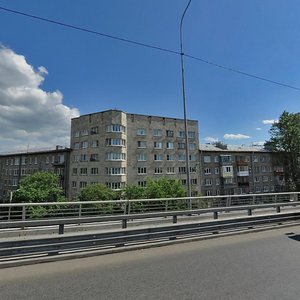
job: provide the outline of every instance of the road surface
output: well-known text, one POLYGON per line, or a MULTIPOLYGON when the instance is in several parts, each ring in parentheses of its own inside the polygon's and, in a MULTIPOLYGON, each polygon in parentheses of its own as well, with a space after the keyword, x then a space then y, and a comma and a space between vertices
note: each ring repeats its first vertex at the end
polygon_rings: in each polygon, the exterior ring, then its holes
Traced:
POLYGON ((261 300, 300 300, 300 226, 293 227, 216 239, 115 254, 81 259, 4 269, 0 269, 0 296, 1 300, 9 299, 13 300, 80 299, 199 299, 245 300, 250 299, 261 300))

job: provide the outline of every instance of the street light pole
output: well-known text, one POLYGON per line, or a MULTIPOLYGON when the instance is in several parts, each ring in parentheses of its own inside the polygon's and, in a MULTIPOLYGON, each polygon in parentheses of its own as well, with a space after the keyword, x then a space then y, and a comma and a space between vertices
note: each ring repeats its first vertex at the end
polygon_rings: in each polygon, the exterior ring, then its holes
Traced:
MULTIPOLYGON (((183 13, 180 24, 180 39, 181 59, 181 64, 182 84, 183 99, 184 119, 185 137, 186 167, 186 171, 187 177, 186 175, 187 181, 187 196, 191 198, 191 187, 190 176, 189 157, 188 136, 187 116, 186 109, 186 102, 185 89, 184 68, 184 56, 183 47, 182 30, 183 20, 186 12, 191 2, 191 0, 189 0, 189 1, 183 13)), ((191 199, 189 203, 190 209, 191 207, 191 199)))

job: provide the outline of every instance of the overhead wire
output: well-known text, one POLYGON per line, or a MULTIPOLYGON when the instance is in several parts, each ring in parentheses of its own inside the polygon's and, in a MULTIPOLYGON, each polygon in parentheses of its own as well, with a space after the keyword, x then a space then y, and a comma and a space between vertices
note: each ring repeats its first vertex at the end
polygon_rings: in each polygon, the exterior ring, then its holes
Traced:
POLYGON ((269 79, 265 77, 256 75, 236 69, 219 64, 205 59, 178 51, 166 48, 145 43, 113 35, 108 34, 93 30, 73 25, 51 19, 46 18, 19 11, 0 6, 0 10, 15 14, 34 19, 50 23, 72 29, 104 37, 124 42, 139 46, 157 50, 177 55, 183 55, 188 58, 199 61, 206 64, 216 67, 248 77, 260 80, 277 85, 288 88, 300 91, 300 87, 297 87, 292 85, 269 79))

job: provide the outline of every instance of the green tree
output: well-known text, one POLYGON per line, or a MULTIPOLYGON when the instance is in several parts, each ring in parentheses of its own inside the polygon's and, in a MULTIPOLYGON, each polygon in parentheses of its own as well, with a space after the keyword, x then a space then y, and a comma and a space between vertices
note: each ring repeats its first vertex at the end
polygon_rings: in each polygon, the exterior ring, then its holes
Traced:
POLYGON ((24 178, 20 183, 19 189, 14 193, 13 198, 13 202, 26 202, 30 203, 47 202, 53 202, 60 201, 64 200, 64 192, 62 188, 59 183, 59 176, 55 174, 48 172, 37 172, 33 174, 24 178))
POLYGON ((82 201, 95 201, 108 200, 112 200, 116 199, 116 193, 102 184, 93 184, 91 185, 86 186, 88 187, 83 188, 78 196, 79 200, 82 201))
POLYGON ((265 143, 265 148, 278 153, 278 161, 284 166, 285 180, 286 188, 291 191, 300 191, 300 114, 295 114, 284 111, 281 115, 278 121, 273 124, 269 132, 271 136, 270 140, 265 143))
POLYGON ((127 185, 123 191, 123 195, 125 199, 140 199, 145 198, 145 188, 137 185, 131 184, 132 185, 127 185))
MULTIPOLYGON (((78 199, 81 201, 96 201, 115 200, 118 196, 119 194, 113 191, 105 186, 101 184, 92 184, 94 185, 89 185, 85 188, 81 190, 80 194, 78 195, 78 199)), ((114 212, 122 210, 122 208, 120 205, 112 203, 97 203, 93 204, 84 204, 83 209, 90 214, 111 214, 114 212)))

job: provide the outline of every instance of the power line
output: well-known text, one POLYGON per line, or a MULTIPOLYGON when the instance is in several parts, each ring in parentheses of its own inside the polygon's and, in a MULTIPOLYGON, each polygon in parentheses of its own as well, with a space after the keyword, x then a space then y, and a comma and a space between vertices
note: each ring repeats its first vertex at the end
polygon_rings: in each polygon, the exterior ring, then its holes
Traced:
POLYGON ((197 57, 187 54, 185 54, 185 56, 192 59, 197 60, 210 65, 227 70, 233 72, 246 76, 264 81, 278 85, 289 88, 297 90, 300 90, 300 88, 287 84, 272 80, 259 76, 255 75, 245 72, 225 66, 197 57))
POLYGON ((281 86, 292 89, 300 91, 299 87, 294 86, 277 81, 272 80, 264 77, 252 74, 229 67, 212 62, 202 58, 187 54, 177 51, 170 49, 161 47, 132 40, 112 35, 81 27, 65 23, 50 19, 41 17, 23 12, 10 9, 0 6, 0 10, 27 17, 61 26, 84 32, 124 42, 132 44, 165 52, 177 55, 183 55, 188 58, 202 62, 212 66, 224 69, 228 71, 232 72, 252 78, 260 80, 281 86))
POLYGON ((3 7, 0 7, 0 9, 9 12, 27 17, 50 23, 77 30, 109 38, 137 45, 154 49, 179 55, 180 55, 180 52, 160 47, 140 42, 123 38, 103 33, 85 28, 65 23, 50 19, 45 18, 14 10, 3 7))

